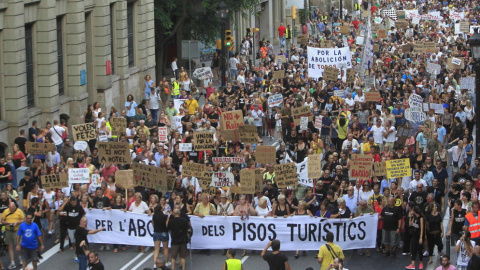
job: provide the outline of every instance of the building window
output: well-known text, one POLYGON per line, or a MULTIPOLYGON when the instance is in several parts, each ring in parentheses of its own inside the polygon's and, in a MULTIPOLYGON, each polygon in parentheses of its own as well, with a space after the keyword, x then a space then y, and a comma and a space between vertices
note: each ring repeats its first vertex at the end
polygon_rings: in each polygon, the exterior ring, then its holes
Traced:
POLYGON ((110 38, 111 58, 111 74, 115 74, 115 45, 114 47, 115 41, 114 43, 115 37, 114 39, 115 35, 115 6, 113 3, 110 7, 110 38))
POLYGON ((65 94, 64 73, 64 66, 63 45, 63 17, 57 17, 57 55, 58 77, 58 82, 59 92, 60 96, 65 94))
POLYGON ((33 46, 34 43, 33 38, 33 24, 26 24, 25 27, 25 41, 26 47, 25 51, 26 57, 26 75, 27 83, 26 81, 27 91, 27 103, 28 107, 32 107, 35 105, 34 86, 35 85, 34 78, 34 69, 33 46))
POLYGON ((129 67, 133 67, 135 63, 134 58, 135 60, 134 49, 134 3, 128 3, 127 8, 127 26, 128 36, 127 34, 128 42, 128 63, 129 67))

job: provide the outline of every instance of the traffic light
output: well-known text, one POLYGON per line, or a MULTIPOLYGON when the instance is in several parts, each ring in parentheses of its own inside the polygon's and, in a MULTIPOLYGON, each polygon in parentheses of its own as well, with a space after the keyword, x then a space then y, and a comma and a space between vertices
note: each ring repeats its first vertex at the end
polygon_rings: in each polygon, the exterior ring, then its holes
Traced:
POLYGON ((292 19, 296 19, 296 6, 292 6, 291 9, 291 13, 292 19))
POLYGON ((251 36, 251 28, 246 28, 246 36, 251 36))
POLYGON ((231 46, 232 42, 233 44, 233 40, 232 31, 230 30, 226 30, 225 33, 225 45, 227 46, 231 46))

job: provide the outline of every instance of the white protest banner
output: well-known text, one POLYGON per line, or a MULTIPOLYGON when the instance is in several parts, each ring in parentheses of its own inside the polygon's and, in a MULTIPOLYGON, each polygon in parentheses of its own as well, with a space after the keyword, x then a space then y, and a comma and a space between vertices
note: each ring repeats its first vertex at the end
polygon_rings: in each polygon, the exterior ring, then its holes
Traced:
POLYGON ((458 12, 451 10, 450 11, 449 18, 455 21, 462 20, 465 18, 465 13, 463 12, 458 12))
POLYGON ((423 98, 419 95, 415 94, 411 94, 409 98, 409 105, 412 107, 421 107, 423 102, 423 98))
POLYGON ((183 134, 183 127, 181 121, 181 120, 183 116, 175 116, 171 117, 172 128, 177 130, 180 134, 183 134))
POLYGON ((183 151, 188 152, 192 151, 192 143, 180 143, 179 146, 179 151, 183 151))
POLYGON ((168 127, 158 127, 158 140, 161 142, 167 142, 168 140, 168 127))
POLYGON ((405 118, 410 121, 415 122, 424 122, 426 119, 426 115, 423 111, 421 107, 410 107, 412 108, 407 108, 405 111, 405 118))
POLYGON ((203 68, 198 68, 193 72, 193 76, 198 79, 201 80, 208 80, 213 78, 213 74, 211 68, 209 67, 201 67, 203 68))
POLYGON ((405 18, 407 19, 411 19, 415 17, 419 14, 418 11, 419 10, 404 10, 405 12, 405 18))
POLYGON ((321 48, 307 47, 308 61, 308 76, 316 80, 323 77, 323 73, 325 66, 330 66, 336 68, 342 67, 346 73, 346 68, 352 68, 350 47, 338 48, 321 48))
MULTIPOLYGON (((352 219, 327 219, 321 220, 317 218, 306 216, 295 216, 281 219, 270 217, 266 218, 252 216, 248 219, 243 220, 238 216, 207 216, 203 218, 190 216, 193 232, 191 243, 191 249, 223 249, 227 248, 257 250, 263 250, 267 242, 277 238, 282 244, 282 250, 287 251, 298 250, 299 245, 304 250, 313 250, 318 251, 319 246, 325 244, 327 232, 333 232, 335 237, 334 242, 344 250, 368 248, 374 248, 377 230, 372 230, 367 228, 376 228, 378 221, 378 214, 366 215, 352 219)), ((95 234, 88 235, 89 243, 105 243, 129 245, 153 246, 153 230, 152 217, 145 214, 140 214, 118 210, 104 211, 98 209, 86 210, 86 216, 88 221, 87 229, 91 231, 105 226, 106 230, 95 234)))
POLYGON ((180 108, 184 103, 187 100, 185 99, 175 99, 173 100, 174 104, 174 108, 178 111, 176 112, 180 112, 180 108))
POLYGON ((473 92, 475 88, 475 77, 462 77, 460 80, 460 87, 462 89, 467 89, 471 92, 469 93, 473 93, 473 92))
POLYGON ((453 57, 455 58, 452 58, 451 63, 452 61, 452 64, 459 66, 463 63, 462 62, 461 59, 457 58, 453 57))
POLYGON ((224 171, 219 171, 221 172, 214 172, 212 175, 212 180, 210 184, 211 187, 229 187, 234 186, 234 177, 233 173, 224 171))
POLYGON ((323 118, 322 116, 316 116, 314 125, 315 127, 316 128, 320 130, 322 126, 323 118))
POLYGON ((429 105, 430 109, 433 109, 435 114, 444 114, 443 104, 431 103, 429 105))
POLYGON ((88 184, 90 183, 89 170, 88 168, 72 168, 68 169, 68 180, 69 184, 74 184, 78 183, 82 184, 84 183, 88 184))
POLYGON ((268 105, 269 107, 273 107, 281 105, 283 101, 283 95, 281 94, 275 94, 277 95, 270 96, 268 99, 268 105))
POLYGON ((245 159, 242 157, 214 157, 213 156, 212 161, 214 164, 219 163, 225 163, 240 164, 245 163, 245 159))
POLYGON ((308 126, 308 117, 306 117, 302 116, 300 119, 300 130, 307 130, 308 126))

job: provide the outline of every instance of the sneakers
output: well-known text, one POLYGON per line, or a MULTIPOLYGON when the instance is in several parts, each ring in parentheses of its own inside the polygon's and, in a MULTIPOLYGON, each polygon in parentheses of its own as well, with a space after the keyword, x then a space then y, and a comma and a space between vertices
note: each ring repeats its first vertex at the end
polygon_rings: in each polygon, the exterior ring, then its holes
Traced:
POLYGON ((408 253, 402 253, 402 256, 406 256, 410 254, 408 253))
POLYGON ((76 257, 73 259, 75 263, 79 263, 79 261, 78 257, 76 257))
POLYGON ((424 258, 425 257, 429 255, 428 251, 425 251, 423 254, 424 258))
MULTIPOLYGON (((406 265, 406 269, 415 269, 415 265, 411 264, 407 266, 406 265)), ((423 268, 422 267, 422 269, 423 269, 423 268)))
POLYGON ((99 249, 100 251, 104 251, 105 247, 103 244, 99 249))
POLYGON ((425 269, 423 267, 423 262, 420 262, 419 269, 421 270, 425 269))
POLYGON ((170 267, 171 266, 171 262, 167 262, 165 265, 166 267, 170 267))
POLYGON ((110 245, 106 245, 106 251, 110 251, 111 249, 110 245))
POLYGON ((17 267, 15 263, 16 262, 11 262, 9 266, 8 265, 8 269, 15 269, 17 267))

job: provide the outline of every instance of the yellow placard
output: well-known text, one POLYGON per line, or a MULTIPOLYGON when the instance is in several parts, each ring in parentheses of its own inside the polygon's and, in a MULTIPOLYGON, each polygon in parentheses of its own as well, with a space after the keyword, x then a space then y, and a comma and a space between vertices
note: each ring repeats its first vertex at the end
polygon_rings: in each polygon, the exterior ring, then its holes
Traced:
POLYGON ((411 176, 411 171, 410 160, 407 158, 403 158, 405 159, 387 160, 386 162, 387 178, 395 178, 411 176))

